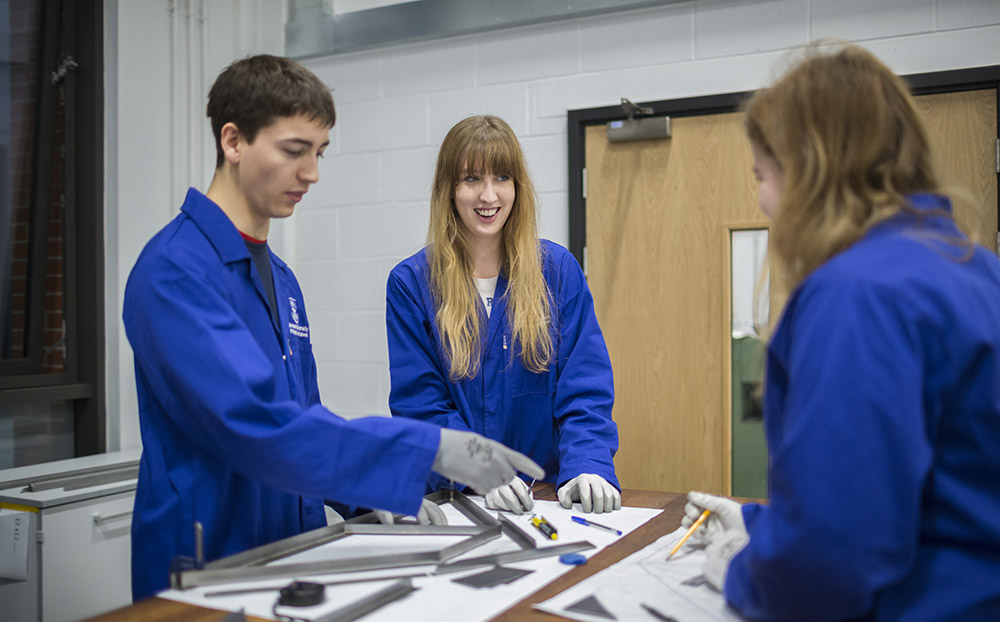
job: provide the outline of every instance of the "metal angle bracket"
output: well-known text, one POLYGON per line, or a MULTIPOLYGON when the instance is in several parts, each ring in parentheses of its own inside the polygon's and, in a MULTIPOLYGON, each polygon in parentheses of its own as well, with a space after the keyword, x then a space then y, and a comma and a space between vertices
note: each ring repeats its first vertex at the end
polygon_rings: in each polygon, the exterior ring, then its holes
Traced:
POLYGON ((502 514, 498 513, 498 519, 500 520, 502 532, 512 539, 523 550, 536 549, 537 545, 533 537, 522 530, 512 521, 502 514))
POLYGON ((594 548, 593 544, 587 541, 579 541, 553 546, 532 548, 466 559, 454 562, 440 564, 433 574, 438 575, 464 571, 477 567, 536 559, 569 553, 573 553, 594 548))
POLYGON ((321 528, 281 540, 205 564, 203 569, 181 569, 171 574, 171 588, 183 590, 203 586, 245 581, 297 577, 391 568, 439 564, 501 536, 501 524, 460 492, 440 491, 425 498, 439 504, 450 503, 474 524, 470 526, 444 526, 405 524, 385 525, 376 523, 373 513, 342 523, 321 528), (270 563, 351 535, 420 535, 469 536, 465 539, 436 551, 348 558, 312 562, 266 565, 270 563))
POLYGON ((409 579, 400 579, 369 596, 355 601, 334 611, 315 619, 314 622, 350 622, 358 619, 386 605, 402 598, 416 590, 409 579))
POLYGON ((464 571, 476 567, 535 559, 592 549, 594 545, 588 541, 580 541, 551 546, 539 547, 533 537, 525 532, 515 523, 499 512, 497 516, 501 523, 503 532, 519 546, 520 550, 477 557, 438 565, 433 574, 438 575, 464 571))

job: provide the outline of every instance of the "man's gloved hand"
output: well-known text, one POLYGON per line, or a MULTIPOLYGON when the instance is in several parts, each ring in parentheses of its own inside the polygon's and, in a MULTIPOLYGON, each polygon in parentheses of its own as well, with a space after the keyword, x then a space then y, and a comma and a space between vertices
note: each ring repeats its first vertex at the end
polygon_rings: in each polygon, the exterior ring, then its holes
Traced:
MULTIPOLYGON (((423 499, 416 518, 419 525, 448 525, 447 519, 443 512, 437 504, 426 499, 423 499)), ((394 525, 394 516, 391 512, 375 509, 375 513, 380 523, 387 525, 394 525)))
POLYGON ((537 480, 544 479, 544 470, 528 457, 497 442, 474 433, 442 428, 439 447, 432 466, 433 470, 448 479, 464 483, 480 494, 484 494, 510 481, 519 471, 537 480))
POLYGON ((730 562, 748 543, 750 538, 743 519, 741 505, 733 500, 700 492, 693 491, 688 494, 688 502, 685 507, 685 515, 680 525, 687 530, 706 509, 711 512, 706 520, 692 536, 706 543, 706 560, 703 567, 704 576, 713 586, 722 592, 730 562))
POLYGON ((557 491, 558 500, 563 507, 570 509, 575 501, 580 501, 584 513, 592 512, 597 513, 610 512, 621 508, 621 496, 619 491, 602 477, 595 474, 581 474, 567 482, 557 491))
POLYGON ((723 497, 695 491, 691 491, 688 495, 688 502, 685 507, 685 515, 682 519, 681 527, 688 530, 706 509, 711 512, 706 520, 692 536, 699 541, 706 544, 726 531, 739 531, 748 534, 743 519, 741 504, 737 502, 723 497))
POLYGON ((507 510, 520 515, 525 511, 531 510, 533 506, 533 499, 526 483, 518 477, 514 477, 510 482, 494 489, 485 495, 485 504, 488 509, 507 510))

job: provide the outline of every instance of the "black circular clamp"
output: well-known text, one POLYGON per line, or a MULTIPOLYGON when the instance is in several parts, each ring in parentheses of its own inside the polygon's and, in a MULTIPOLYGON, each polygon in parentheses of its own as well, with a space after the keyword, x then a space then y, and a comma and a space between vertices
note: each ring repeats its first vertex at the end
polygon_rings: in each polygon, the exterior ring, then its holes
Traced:
POLYGON ((303 581, 295 581, 280 589, 277 605, 296 607, 308 607, 323 603, 325 587, 323 584, 303 581))

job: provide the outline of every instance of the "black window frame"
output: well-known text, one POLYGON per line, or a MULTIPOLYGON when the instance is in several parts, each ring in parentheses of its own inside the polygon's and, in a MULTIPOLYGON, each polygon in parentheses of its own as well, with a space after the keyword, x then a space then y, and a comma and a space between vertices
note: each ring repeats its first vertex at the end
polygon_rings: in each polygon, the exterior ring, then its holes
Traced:
POLYGON ((38 79, 39 123, 35 142, 31 196, 33 219, 29 281, 27 356, 21 359, 0 361, 0 406, 73 401, 75 457, 106 452, 103 195, 104 191, 104 112, 103 3, 86 0, 43 0, 40 19, 46 34, 40 47, 38 79), (45 272, 48 208, 52 168, 52 126, 60 87, 66 104, 62 131, 65 150, 63 177, 64 197, 64 319, 66 323, 66 355, 62 373, 42 373, 41 331, 44 323, 45 272))

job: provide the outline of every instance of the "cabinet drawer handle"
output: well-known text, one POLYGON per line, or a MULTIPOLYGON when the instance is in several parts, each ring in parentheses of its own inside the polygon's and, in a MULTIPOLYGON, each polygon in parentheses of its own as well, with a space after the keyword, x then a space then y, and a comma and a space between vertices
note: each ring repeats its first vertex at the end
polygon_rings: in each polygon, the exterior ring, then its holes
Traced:
POLYGON ((95 526, 100 526, 107 522, 132 515, 132 510, 125 511, 106 515, 93 515, 93 522, 95 526))

